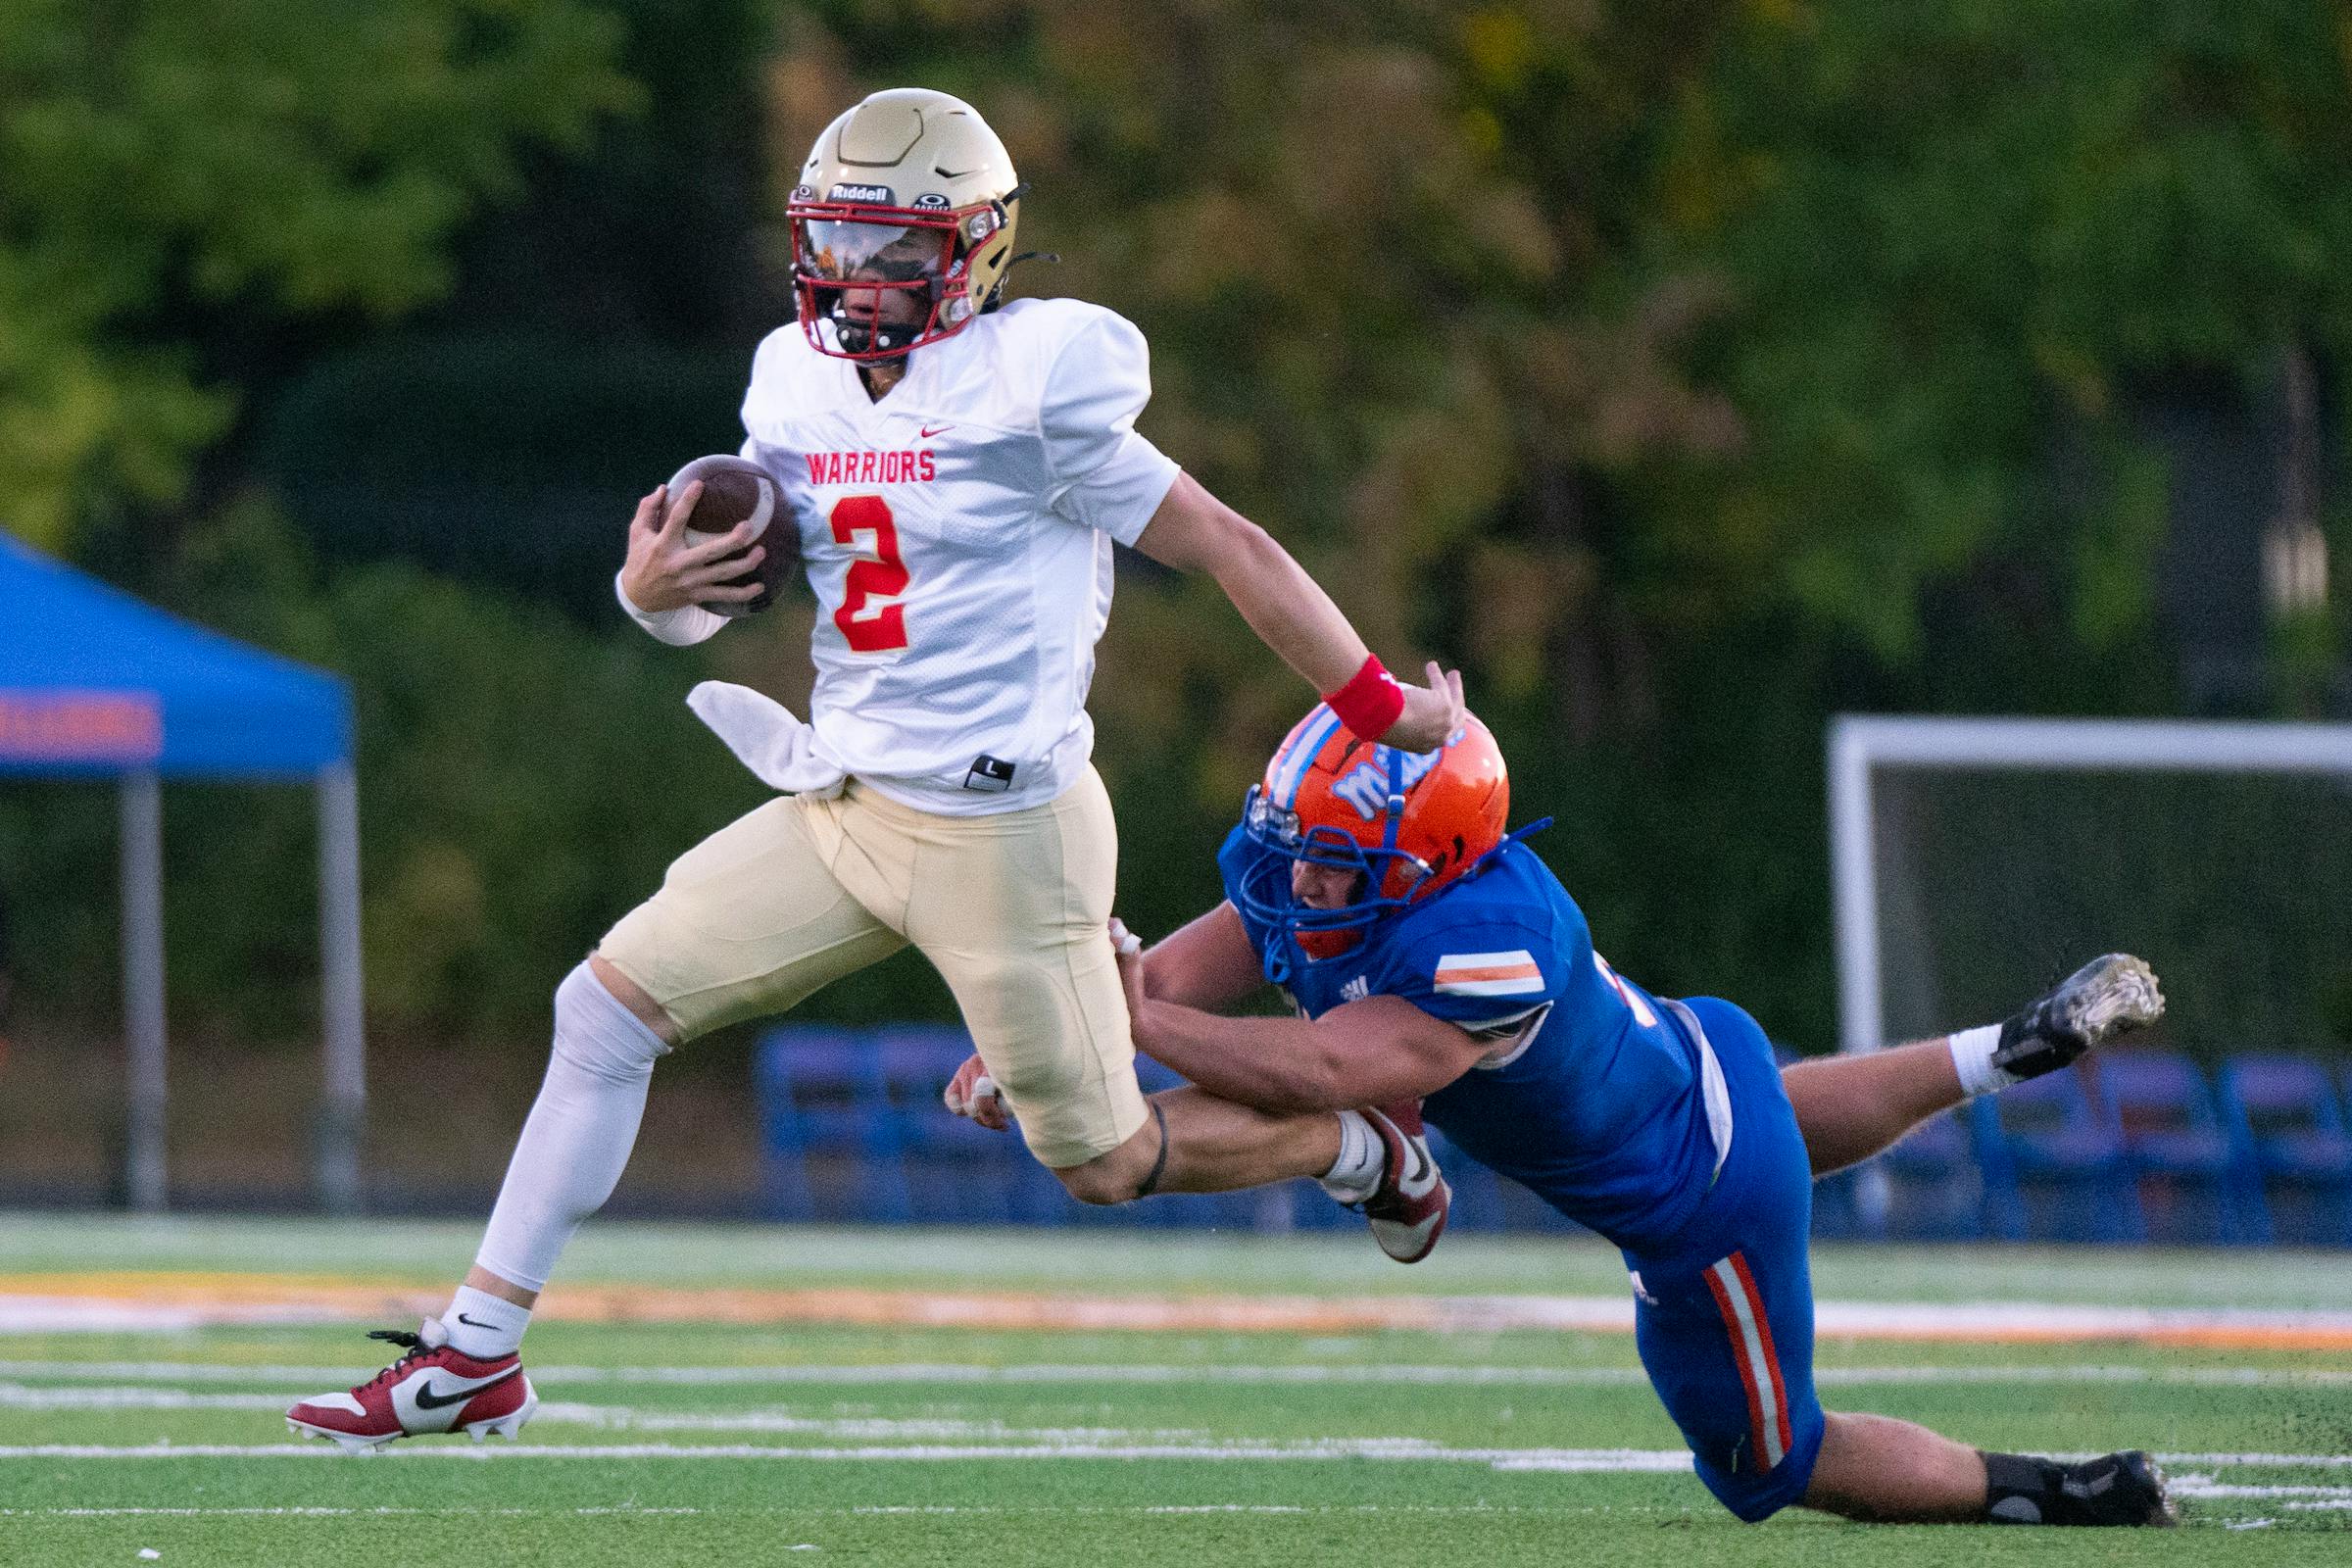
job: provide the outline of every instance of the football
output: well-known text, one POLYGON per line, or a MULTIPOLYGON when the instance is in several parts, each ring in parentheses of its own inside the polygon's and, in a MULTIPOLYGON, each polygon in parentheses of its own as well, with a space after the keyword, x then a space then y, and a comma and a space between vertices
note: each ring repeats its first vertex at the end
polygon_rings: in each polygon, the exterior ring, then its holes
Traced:
POLYGON ((773 477, 756 464, 735 455, 712 455, 692 460, 667 481, 673 499, 690 483, 700 480, 703 487, 684 533, 689 544, 706 543, 750 518, 760 529, 757 542, 766 548, 764 558, 741 573, 723 580, 723 586, 757 583, 762 591, 755 598, 742 602, 710 601, 704 607, 721 615, 740 616, 767 610, 799 567, 798 538, 789 517, 779 516, 780 499, 773 477))

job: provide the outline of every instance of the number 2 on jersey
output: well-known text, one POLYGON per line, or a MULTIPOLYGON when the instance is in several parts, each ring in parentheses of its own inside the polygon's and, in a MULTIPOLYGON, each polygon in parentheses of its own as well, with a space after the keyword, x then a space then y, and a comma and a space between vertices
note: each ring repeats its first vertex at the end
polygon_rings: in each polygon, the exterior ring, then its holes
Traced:
POLYGON ((896 523, 887 502, 876 494, 842 498, 830 512, 830 527, 835 540, 860 556, 847 569, 843 602, 833 614, 834 621, 852 651, 871 654, 907 648, 904 606, 900 601, 911 578, 903 561, 896 523))

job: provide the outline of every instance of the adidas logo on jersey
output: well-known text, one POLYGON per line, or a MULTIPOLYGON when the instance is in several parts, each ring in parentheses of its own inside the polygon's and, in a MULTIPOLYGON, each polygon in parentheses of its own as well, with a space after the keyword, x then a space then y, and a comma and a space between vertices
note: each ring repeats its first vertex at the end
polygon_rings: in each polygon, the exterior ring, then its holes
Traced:
POLYGON ((1368 979, 1359 975, 1348 980, 1342 988, 1342 998, 1344 1003, 1351 1003, 1365 1000, 1368 996, 1368 979))
POLYGON ((935 456, 931 450, 811 452, 806 455, 811 485, 861 484, 929 483, 936 479, 935 456))

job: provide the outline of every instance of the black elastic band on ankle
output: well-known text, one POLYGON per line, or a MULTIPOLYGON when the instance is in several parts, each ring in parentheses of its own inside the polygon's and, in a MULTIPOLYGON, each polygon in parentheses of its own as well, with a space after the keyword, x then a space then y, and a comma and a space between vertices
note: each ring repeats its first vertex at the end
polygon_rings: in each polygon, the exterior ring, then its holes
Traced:
POLYGON ((1159 1148, 1153 1165, 1138 1189, 1138 1198, 1152 1196, 1165 1170, 1169 1151, 1168 1138, 1163 1108, 1155 1101, 1151 1106, 1159 1132, 1159 1148))

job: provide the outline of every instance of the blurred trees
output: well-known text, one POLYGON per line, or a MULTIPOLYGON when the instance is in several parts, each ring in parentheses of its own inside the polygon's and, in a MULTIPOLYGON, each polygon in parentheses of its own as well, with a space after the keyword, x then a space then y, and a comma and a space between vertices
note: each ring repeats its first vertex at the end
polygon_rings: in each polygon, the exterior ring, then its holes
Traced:
POLYGON ((183 494, 192 463, 236 417, 235 368, 199 364, 189 325, 207 312, 244 307, 267 318, 348 313, 382 322, 441 294, 449 285, 448 243, 484 195, 513 190, 523 142, 578 142, 594 117, 630 101, 632 86, 609 68, 617 30, 610 12, 570 0, 8 0, 0 10, 0 492, 10 529, 50 548, 63 543, 93 494, 165 507, 183 494))
MULTIPOLYGON (((745 787, 673 710, 693 671, 712 662, 795 699, 807 683, 793 624, 733 630, 709 654, 672 655, 614 625, 600 597, 628 499, 690 452, 733 444, 722 415, 766 317, 782 317, 773 223, 808 140, 864 89, 919 81, 974 100, 1031 181, 1021 240, 1065 258, 1016 274, 1014 292, 1083 294, 1136 318, 1155 349, 1148 434, 1305 559, 1394 664, 1423 650, 1461 662, 1515 765, 1518 813, 1562 819, 1544 845, 1622 967, 1663 990, 1730 993, 1798 1043, 1831 1038, 1820 763, 1823 720, 1841 707, 2163 712, 2180 702, 2176 647, 2160 616, 2179 479, 2156 405, 2187 381, 2249 410, 2342 364, 2352 320, 2352 98, 2339 8, 2266 0, 2218 11, 2150 0, 1886 8, 1839 0, 613 0, 605 6, 405 0, 326 48, 332 0, 260 8, 14 4, 43 48, 0 70, 0 156, 44 171, 26 189, 0 164, 0 362, 42 368, 0 394, 0 474, 27 498, 11 526, 55 538, 72 496, 125 495, 159 516, 189 455, 230 431, 187 555, 235 547, 236 571, 185 569, 149 587, 361 681, 368 812, 371 943, 432 927, 416 953, 374 952, 373 1005, 390 1021, 519 1018, 594 931, 745 787), (376 342, 342 318, 257 379, 166 354, 191 308, 392 314, 448 285, 424 334, 376 342), (105 19, 147 51, 108 164, 51 169, 112 45, 105 19), (270 495, 329 563, 391 558, 368 573, 262 565, 287 552, 245 490, 270 495), (634 768, 600 723, 660 738, 634 768), (592 762, 500 741, 521 732, 558 737, 592 762), (115 233, 126 255, 55 292, 115 233), (240 424, 225 400, 242 384, 262 401, 240 424)), ((1309 698, 1202 584, 1139 571, 1123 586, 1093 704, 1126 842, 1123 910, 1155 931, 1215 896, 1208 853, 1266 751, 1309 698)), ((2296 624, 2281 657, 2327 665, 2341 638, 2329 613, 2296 624)))
POLYGON ((1718 267, 1737 290, 1717 363, 1753 434, 1742 464, 1713 489, 1716 508, 1755 530, 1753 566, 1808 610, 1852 624, 1887 655, 1917 654, 1921 588, 2020 549, 2037 559, 2072 636, 2094 650, 2145 629, 2165 518, 2163 481, 2140 483, 2154 451, 2135 400, 2164 375, 2207 370, 2259 387, 2291 350, 2352 347, 2352 192, 2327 172, 2352 167, 2352 105, 2341 8, 2292 2, 2214 9, 2103 0, 2060 9, 2010 3, 1947 7, 1757 5, 1745 8, 1700 96, 1675 116, 1662 242, 1718 267), (2052 482, 2052 453, 2064 441, 2086 467, 2074 495, 2052 482))

